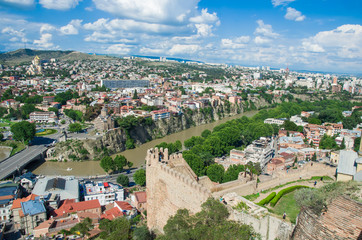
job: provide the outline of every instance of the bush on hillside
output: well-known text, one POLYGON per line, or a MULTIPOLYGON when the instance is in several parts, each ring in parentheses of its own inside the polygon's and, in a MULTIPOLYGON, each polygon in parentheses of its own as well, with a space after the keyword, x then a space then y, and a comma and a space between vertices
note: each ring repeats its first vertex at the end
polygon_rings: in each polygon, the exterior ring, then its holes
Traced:
POLYGON ((273 193, 270 193, 267 197, 263 199, 258 203, 257 204, 257 205, 262 206, 266 205, 267 204, 276 196, 276 192, 271 192, 273 193))
POLYGON ((274 207, 277 203, 281 197, 288 193, 295 191, 296 189, 303 188, 307 188, 307 186, 297 185, 296 186, 292 186, 284 189, 278 192, 278 193, 270 202, 271 206, 274 207))

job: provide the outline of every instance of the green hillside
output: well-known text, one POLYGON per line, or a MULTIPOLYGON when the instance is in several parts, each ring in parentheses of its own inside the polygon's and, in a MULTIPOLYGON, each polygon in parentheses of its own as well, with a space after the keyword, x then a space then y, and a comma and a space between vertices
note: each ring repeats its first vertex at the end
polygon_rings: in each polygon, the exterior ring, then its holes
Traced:
POLYGON ((18 50, 4 53, 0 53, 0 64, 6 65, 10 65, 29 64, 37 54, 41 60, 49 60, 53 58, 60 60, 71 61, 77 60, 94 59, 102 59, 111 58, 111 57, 99 55, 92 55, 84 53, 73 51, 66 51, 44 50, 19 49, 18 50))

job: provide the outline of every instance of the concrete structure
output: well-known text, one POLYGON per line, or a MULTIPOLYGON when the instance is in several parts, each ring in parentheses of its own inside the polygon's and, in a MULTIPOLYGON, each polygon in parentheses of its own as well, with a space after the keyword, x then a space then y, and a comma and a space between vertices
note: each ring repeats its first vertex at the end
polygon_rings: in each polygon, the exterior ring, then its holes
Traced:
POLYGON ((104 87, 112 89, 123 88, 135 88, 139 87, 141 88, 145 88, 149 87, 150 81, 148 80, 101 80, 101 86, 106 86, 104 87))
POLYGON ((147 210, 147 196, 146 192, 136 192, 132 194, 131 195, 131 202, 133 206, 135 206, 138 211, 143 212, 146 210, 147 210))
POLYGON ((40 178, 35 185, 33 190, 32 193, 43 197, 45 198, 50 195, 48 194, 55 195, 59 195, 60 199, 61 200, 70 199, 74 199, 76 202, 79 201, 79 181, 73 177, 55 178, 47 177, 43 177, 45 178, 40 178))
POLYGON ((33 112, 29 114, 30 120, 31 121, 42 123, 56 123, 58 122, 57 117, 55 113, 51 111, 52 112, 33 112))
POLYGON ((91 182, 92 183, 86 183, 83 188, 84 190, 84 197, 85 201, 93 200, 97 198, 102 206, 106 205, 115 201, 124 201, 124 190, 121 186, 107 182, 99 182, 95 183, 91 182))
POLYGON ((1 162, 0 163, 0 179, 4 179, 10 176, 15 173, 20 173, 23 168, 24 167, 31 162, 37 159, 43 159, 45 153, 47 149, 48 148, 43 145, 33 145, 35 146, 30 146, 24 150, 12 156, 1 162))
POLYGON ((267 124, 275 124, 279 125, 279 126, 284 124, 285 120, 280 119, 268 118, 264 120, 264 123, 267 124))
POLYGON ((29 197, 14 200, 12 205, 13 219, 15 228, 22 230, 26 234, 32 234, 34 228, 47 219, 46 210, 44 204, 44 202, 40 200, 39 196, 32 194, 28 196, 29 197))
POLYGON ((360 180, 361 181, 362 179, 360 179, 360 175, 356 174, 361 171, 362 171, 362 157, 358 157, 357 153, 353 151, 347 151, 341 150, 339 156, 339 160, 337 170, 337 181, 344 181, 357 180, 356 178, 355 180, 356 175, 358 176, 358 180, 360 180))
POLYGON ((20 191, 18 187, 18 184, 15 184, 11 182, 4 182, 0 184, 0 222, 5 222, 10 221, 12 203, 15 198, 16 198, 20 195, 20 191))

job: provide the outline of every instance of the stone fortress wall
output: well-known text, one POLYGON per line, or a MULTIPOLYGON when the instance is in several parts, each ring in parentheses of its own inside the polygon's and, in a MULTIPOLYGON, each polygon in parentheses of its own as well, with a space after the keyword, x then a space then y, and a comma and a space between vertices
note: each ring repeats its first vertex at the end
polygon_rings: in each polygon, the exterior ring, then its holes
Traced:
MULTIPOLYGON (((158 231, 163 232, 163 228, 166 224, 169 217, 175 215, 178 209, 187 208, 193 215, 201 210, 201 205, 210 197, 218 198, 234 192, 238 195, 246 195, 258 192, 262 190, 302 178, 307 179, 313 176, 333 176, 335 169, 321 164, 314 163, 314 166, 309 165, 287 172, 282 172, 273 176, 268 176, 259 183, 254 179, 250 179, 248 175, 245 178, 243 173, 239 174, 239 179, 231 182, 220 184, 213 183, 207 176, 198 178, 183 158, 181 154, 168 155, 168 149, 157 148, 153 149, 149 149, 146 158, 147 206, 148 204, 147 213, 148 217, 147 222, 149 228, 158 231)), ((292 230, 291 226, 283 224, 276 217, 270 216, 261 217, 248 216, 245 213, 241 215, 236 213, 231 213, 232 219, 248 224, 252 224, 264 239, 272 239, 271 236, 281 239, 289 239, 286 237, 282 237, 278 234, 283 231, 283 236, 287 236, 292 230), (263 227, 267 221, 266 232, 263 227)))
POLYGON ((201 211, 201 204, 211 197, 211 192, 206 188, 197 182, 198 178, 193 172, 183 158, 181 154, 168 155, 168 149, 158 149, 156 148, 148 150, 146 161, 147 202, 147 216, 148 214, 147 223, 149 228, 160 231, 161 232, 169 217, 175 215, 178 209, 187 208, 192 215, 200 211, 201 211), (164 154, 160 162, 159 153, 164 154))

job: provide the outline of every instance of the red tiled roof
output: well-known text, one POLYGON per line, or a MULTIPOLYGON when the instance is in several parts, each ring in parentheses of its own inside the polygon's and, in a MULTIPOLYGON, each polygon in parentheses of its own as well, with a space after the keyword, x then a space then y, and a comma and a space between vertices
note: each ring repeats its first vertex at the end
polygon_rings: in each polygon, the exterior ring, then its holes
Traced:
POLYGON ((98 199, 88 201, 78 202, 74 202, 74 200, 68 200, 68 199, 63 202, 63 203, 58 209, 54 210, 55 217, 56 216, 60 216, 66 213, 70 213, 75 212, 88 210, 90 209, 101 208, 101 206, 98 199))
POLYGON ((140 203, 146 203, 147 201, 147 196, 145 191, 141 192, 136 192, 134 193, 136 198, 139 204, 140 203))
POLYGON ((121 208, 123 210, 132 210, 133 208, 128 202, 122 201, 115 201, 115 204, 119 206, 119 208, 121 208))
POLYGON ((22 202, 26 202, 30 200, 35 200, 35 196, 36 197, 39 195, 32 194, 31 193, 28 197, 14 200, 13 203, 12 207, 11 208, 12 210, 17 208, 21 208, 21 204, 22 202))
POLYGON ((102 220, 103 219, 105 218, 111 220, 112 220, 116 218, 120 217, 124 215, 121 210, 117 207, 113 207, 113 208, 106 211, 105 212, 105 213, 101 215, 102 220))

